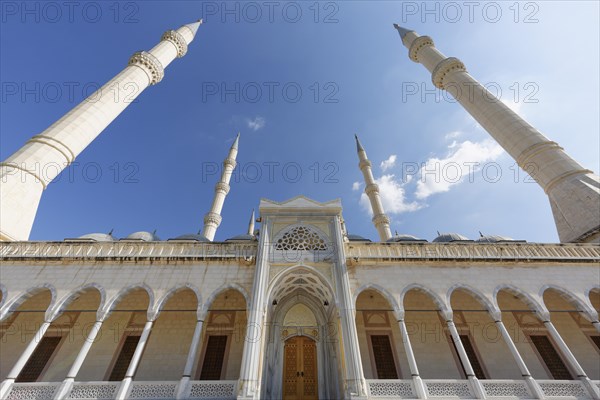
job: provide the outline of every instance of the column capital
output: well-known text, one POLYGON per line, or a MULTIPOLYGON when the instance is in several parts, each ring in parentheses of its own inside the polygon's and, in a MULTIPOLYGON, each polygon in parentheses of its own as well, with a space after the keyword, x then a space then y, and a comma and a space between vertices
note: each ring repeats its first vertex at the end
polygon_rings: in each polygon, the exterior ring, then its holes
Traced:
POLYGON ((168 41, 175 45, 177 49, 177 57, 180 58, 186 54, 188 50, 188 45, 183 35, 178 32, 174 30, 168 30, 161 36, 161 41, 168 41))
POLYGON ((129 66, 133 65, 137 66, 141 68, 146 72, 148 76, 150 81, 150 85, 154 85, 158 83, 163 79, 164 75, 164 68, 159 60, 155 56, 148 52, 144 51, 140 51, 133 54, 128 63, 129 66))
POLYGON ((427 36, 420 36, 414 40, 411 44, 409 50, 409 56, 412 61, 418 62, 418 54, 420 50, 424 47, 429 46, 434 46, 434 43, 431 37, 427 36))
POLYGON ((435 68, 432 73, 432 81, 435 86, 440 89, 445 89, 444 80, 445 77, 448 73, 457 71, 466 72, 466 69, 462 61, 457 58, 453 57, 449 57, 439 63, 435 68))

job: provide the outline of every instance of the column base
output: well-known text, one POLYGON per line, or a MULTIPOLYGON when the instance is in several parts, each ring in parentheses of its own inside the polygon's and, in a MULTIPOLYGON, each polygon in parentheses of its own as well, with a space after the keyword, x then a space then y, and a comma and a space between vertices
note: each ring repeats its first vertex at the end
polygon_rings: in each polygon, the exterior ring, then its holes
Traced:
POLYGON ((115 397, 116 400, 123 400, 127 399, 131 387, 132 379, 131 377, 126 377, 122 382, 119 388, 115 397))
POLYGON ((178 385, 176 390, 176 394, 175 398, 178 399, 184 399, 188 397, 189 395, 189 387, 190 377, 183 377, 178 385))
POLYGON ((592 398, 596 400, 600 399, 600 391, 598 387, 586 376, 587 377, 581 377, 580 380, 582 381, 583 385, 590 394, 592 398))
POLYGON ((485 391, 482 384, 481 383, 476 377, 472 376, 468 377, 469 382, 477 399, 484 399, 486 398, 485 391))
POLYGON ((54 395, 53 400, 61 400, 66 398, 71 391, 73 387, 74 382, 74 378, 66 378, 61 385, 54 395))
POLYGON ((427 392, 424 383, 420 377, 421 376, 413 376, 412 378, 417 397, 419 399, 426 399, 427 397, 427 392))
POLYGON ((13 383, 14 383, 15 379, 14 379, 8 378, 10 379, 5 379, 0 385, 0 399, 5 399, 9 393, 13 383))

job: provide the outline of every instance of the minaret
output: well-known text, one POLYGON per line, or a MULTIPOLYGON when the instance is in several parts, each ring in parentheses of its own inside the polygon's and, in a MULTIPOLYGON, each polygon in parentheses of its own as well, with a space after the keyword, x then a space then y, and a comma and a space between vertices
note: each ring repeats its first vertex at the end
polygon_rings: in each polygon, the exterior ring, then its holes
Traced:
POLYGON ((437 87, 448 91, 499 144, 513 157, 520 167, 529 173, 544 190, 549 198, 559 237, 561 242, 581 242, 600 243, 600 178, 568 156, 558 144, 548 139, 509 108, 468 74, 464 65, 459 59, 445 56, 436 49, 431 37, 423 36, 394 24, 399 33, 403 43, 409 50, 410 59, 423 65, 432 73, 433 84, 437 87))
POLYGON ((220 180, 215 187, 215 193, 211 209, 204 217, 204 226, 202 234, 211 242, 214 238, 216 231, 222 220, 221 213, 226 196, 231 188, 229 184, 232 173, 236 165, 236 158, 238 151, 238 147, 240 134, 238 134, 230 149, 227 157, 223 163, 223 169, 220 180))
POLYGON ((392 237, 390 226, 390 221, 383 209, 378 186, 375 182, 372 172, 371 166, 372 166, 371 162, 368 160, 366 152, 359 140, 357 135, 355 135, 358 156, 359 158, 359 168, 363 174, 366 186, 365 191, 369 199, 372 208, 373 214, 372 220, 378 232, 380 239, 382 242, 386 241, 392 237))
POLYGON ((247 234, 251 236, 254 236, 255 218, 255 211, 253 208, 252 212, 248 227, 248 231, 247 234))
POLYGON ((159 43, 148 52, 144 51, 134 53, 125 69, 43 132, 33 137, 21 148, 0 164, 0 240, 19 241, 28 239, 43 191, 63 169, 73 162, 80 153, 145 89, 161 81, 164 75, 164 70, 173 60, 184 56, 203 20, 164 33, 159 43))

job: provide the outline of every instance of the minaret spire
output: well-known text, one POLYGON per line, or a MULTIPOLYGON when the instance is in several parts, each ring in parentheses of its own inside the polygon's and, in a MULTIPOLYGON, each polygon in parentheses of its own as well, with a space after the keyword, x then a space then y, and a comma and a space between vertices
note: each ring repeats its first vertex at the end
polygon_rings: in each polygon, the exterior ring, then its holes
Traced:
POLYGON ((254 236, 255 220, 255 211, 253 208, 249 223, 248 228, 248 235, 253 236, 254 236))
POLYGON ((560 146, 547 138, 513 111, 486 89, 466 71, 464 64, 457 58, 445 56, 434 47, 433 40, 427 36, 419 36, 416 32, 394 25, 400 35, 404 46, 409 49, 409 59, 422 64, 431 72, 434 85, 451 93, 465 109, 515 160, 521 168, 529 172, 548 195, 559 237, 561 242, 583 242, 600 243, 600 177, 582 166, 564 152, 560 146))
POLYGON ((239 140, 240 134, 238 133, 229 151, 227 158, 224 160, 222 173, 219 181, 215 187, 215 193, 212 205, 210 211, 204 215, 204 226, 202 234, 209 240, 212 241, 222 220, 221 213, 226 196, 231 188, 229 184, 232 173, 236 166, 236 159, 238 151, 239 140))
POLYGON ((380 197, 379 188, 374 179, 371 168, 372 164, 368 159, 367 155, 357 135, 355 135, 358 156, 359 158, 359 167, 363 175, 366 184, 365 191, 369 199, 373 213, 372 223, 373 222, 378 232, 381 241, 388 241, 392 236, 390 226, 390 221, 387 215, 385 214, 380 197))
POLYGON ((28 240, 37 210, 43 191, 65 167, 72 163, 76 158, 132 101, 136 97, 149 86, 156 84, 162 80, 165 68, 175 59, 184 56, 200 25, 201 20, 164 33, 159 43, 148 52, 143 51, 133 54, 125 69, 43 132, 33 137, 22 147, 0 164, 0 240, 28 240), (130 93, 132 87, 136 89, 134 94, 130 93))

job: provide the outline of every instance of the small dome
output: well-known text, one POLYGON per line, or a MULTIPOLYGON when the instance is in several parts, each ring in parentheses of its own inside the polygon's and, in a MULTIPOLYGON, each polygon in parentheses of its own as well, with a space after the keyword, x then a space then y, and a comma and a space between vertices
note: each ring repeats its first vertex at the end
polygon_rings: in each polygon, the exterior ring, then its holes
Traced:
POLYGON ((140 231, 131 234, 127 236, 124 240, 138 240, 151 242, 152 241, 160 241, 161 239, 153 233, 148 232, 144 231, 140 231))
POLYGON ((349 241, 362 241, 371 242, 371 240, 363 237, 359 235, 353 234, 348 234, 347 236, 349 241))
POLYGON ((115 239, 111 234, 99 233, 90 233, 92 234, 88 234, 78 237, 78 239, 80 239, 91 240, 99 242, 108 242, 115 241, 115 239))
POLYGON ((416 237, 416 236, 405 234, 397 234, 391 238, 386 241, 389 242, 427 242, 427 240, 421 239, 416 237))
POLYGON ((443 243, 459 241, 471 241, 471 240, 464 236, 456 233, 442 233, 432 241, 438 243, 443 243))
POLYGON ((496 235, 486 235, 477 239, 476 242, 492 243, 506 241, 514 241, 514 239, 507 237, 496 235))
POLYGON ((231 238, 226 239, 226 241, 249 241, 256 240, 256 238, 254 235, 244 234, 239 234, 241 235, 237 235, 231 238))
POLYGON ((175 238, 169 239, 169 241, 178 240, 194 241, 201 242, 210 242, 206 237, 200 234, 185 234, 178 236, 175 238))

